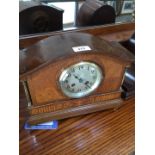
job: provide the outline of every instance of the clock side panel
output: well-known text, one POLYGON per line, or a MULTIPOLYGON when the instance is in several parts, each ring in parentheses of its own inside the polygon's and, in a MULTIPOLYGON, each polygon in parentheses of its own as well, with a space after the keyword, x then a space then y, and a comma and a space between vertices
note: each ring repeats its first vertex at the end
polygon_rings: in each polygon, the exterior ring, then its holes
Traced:
POLYGON ((41 105, 59 101, 64 101, 70 99, 70 98, 64 95, 61 90, 59 83, 59 77, 63 70, 71 65, 84 61, 92 62, 98 65, 101 69, 103 74, 104 74, 104 78, 98 88, 91 94, 89 96, 96 94, 103 94, 111 92, 114 92, 119 90, 121 85, 125 69, 125 68, 120 62, 105 56, 94 54, 86 54, 80 55, 79 53, 79 55, 69 58, 53 63, 50 64, 45 67, 41 68, 29 76, 28 80, 29 90, 32 97, 32 104, 35 105, 41 105))

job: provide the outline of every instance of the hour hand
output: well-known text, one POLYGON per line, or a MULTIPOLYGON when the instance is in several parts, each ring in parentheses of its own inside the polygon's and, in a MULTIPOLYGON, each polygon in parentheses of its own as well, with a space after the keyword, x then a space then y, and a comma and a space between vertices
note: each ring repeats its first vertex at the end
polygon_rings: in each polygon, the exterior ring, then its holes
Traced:
POLYGON ((77 79, 79 79, 78 76, 77 76, 73 74, 73 76, 77 79))
POLYGON ((83 83, 83 79, 78 77, 79 76, 73 75, 75 78, 79 80, 79 83, 83 83))

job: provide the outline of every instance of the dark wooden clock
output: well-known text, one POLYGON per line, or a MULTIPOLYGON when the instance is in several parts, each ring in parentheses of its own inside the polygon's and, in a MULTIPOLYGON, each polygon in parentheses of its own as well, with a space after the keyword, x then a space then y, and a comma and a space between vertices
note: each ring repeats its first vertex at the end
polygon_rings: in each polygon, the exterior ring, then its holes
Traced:
POLYGON ((83 33, 67 33, 65 34, 59 34, 40 41, 32 46, 26 49, 20 51, 20 80, 23 84, 27 98, 29 115, 28 121, 30 124, 34 124, 52 120, 56 120, 90 113, 107 109, 116 108, 123 104, 121 96, 122 91, 121 87, 123 80, 126 68, 130 66, 134 59, 133 55, 124 48, 119 45, 107 42, 99 38, 89 34, 83 33))

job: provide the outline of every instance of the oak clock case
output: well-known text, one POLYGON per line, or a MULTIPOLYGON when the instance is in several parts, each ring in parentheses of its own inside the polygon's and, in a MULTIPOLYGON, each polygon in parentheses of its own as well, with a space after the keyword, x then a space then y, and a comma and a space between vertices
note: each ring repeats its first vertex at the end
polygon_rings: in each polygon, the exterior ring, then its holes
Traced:
POLYGON ((121 87, 125 71, 135 59, 132 54, 120 45, 112 44, 92 35, 84 33, 68 33, 64 34, 56 35, 40 41, 27 49, 20 51, 20 80, 23 84, 28 103, 27 109, 29 113, 28 122, 31 124, 35 124, 51 120, 57 120, 90 113, 103 110, 116 108, 123 104, 121 96, 122 91, 121 87), (85 46, 89 47, 89 50, 75 51, 73 47, 80 47, 85 46))

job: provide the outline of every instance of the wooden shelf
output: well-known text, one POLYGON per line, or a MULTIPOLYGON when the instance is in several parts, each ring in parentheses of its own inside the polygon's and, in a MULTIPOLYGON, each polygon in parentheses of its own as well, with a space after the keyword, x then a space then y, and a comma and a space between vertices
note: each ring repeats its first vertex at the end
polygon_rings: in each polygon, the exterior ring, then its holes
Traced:
POLYGON ((88 154, 111 155, 115 154, 116 155, 123 155, 132 153, 134 150, 134 137, 135 131, 134 133, 135 124, 134 113, 135 115, 134 106, 134 98, 130 99, 131 100, 124 101, 124 105, 119 109, 115 111, 106 111, 98 112, 87 115, 66 119, 59 121, 59 126, 57 130, 48 131, 44 130, 34 131, 26 130, 22 127, 26 118, 26 114, 25 107, 26 102, 23 94, 21 92, 20 97, 20 142, 19 140, 20 148, 20 155, 29 155, 33 154, 42 155, 49 155, 47 154, 53 155, 57 154, 60 155, 64 155, 68 154, 70 155, 74 154, 78 155, 88 154))

